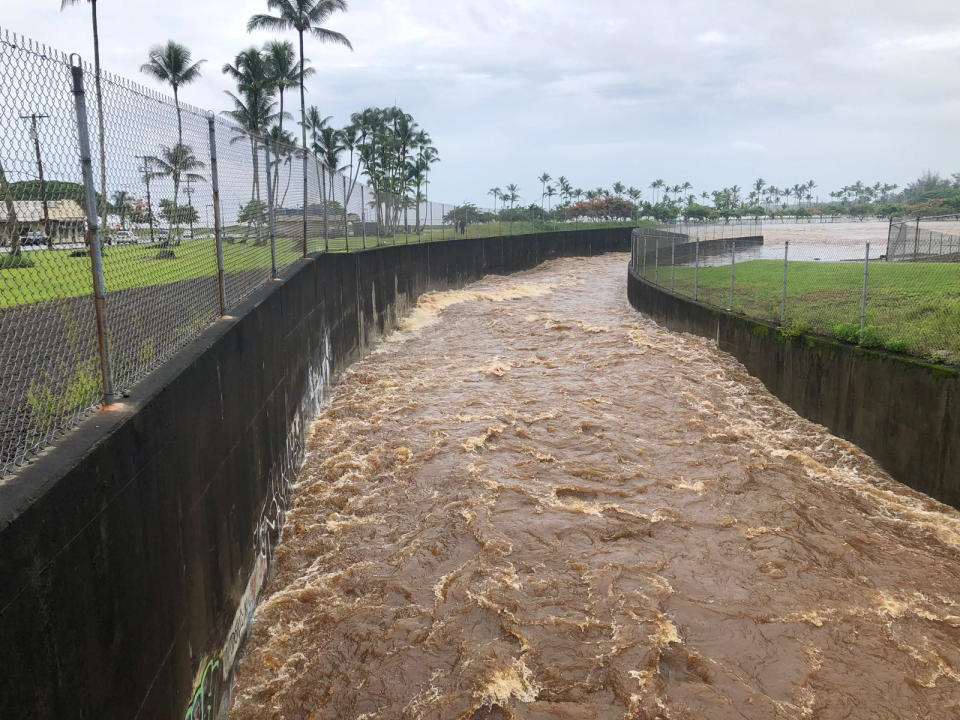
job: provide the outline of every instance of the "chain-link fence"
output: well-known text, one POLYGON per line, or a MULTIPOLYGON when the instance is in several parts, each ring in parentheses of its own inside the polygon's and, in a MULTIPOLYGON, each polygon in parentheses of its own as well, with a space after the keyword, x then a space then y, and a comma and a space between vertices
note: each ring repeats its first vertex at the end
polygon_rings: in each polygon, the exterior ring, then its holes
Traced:
POLYGON ((633 231, 631 269, 637 276, 677 294, 733 312, 777 323, 787 335, 815 333, 854 343, 912 355, 936 362, 960 363, 960 263, 936 262, 896 263, 881 260, 882 249, 865 242, 810 241, 769 245, 763 243, 761 228, 755 227, 741 237, 701 240, 682 233, 643 228, 633 231))
POLYGON ((960 262, 960 215, 955 214, 905 219, 892 219, 890 223, 886 253, 886 259, 893 261, 920 262, 936 261, 941 262, 960 262))
POLYGON ((545 205, 520 208, 516 191, 492 211, 470 203, 447 204, 430 201, 430 175, 401 182, 377 180, 357 162, 339 170, 326 167, 321 157, 286 139, 296 135, 296 121, 278 116, 268 138, 245 130, 238 117, 204 111, 103 71, 100 77, 79 59, 0 29, 0 477, 9 473, 103 401, 117 397, 256 290, 310 253, 355 251, 387 245, 592 227, 632 220, 628 217, 580 217, 545 205))

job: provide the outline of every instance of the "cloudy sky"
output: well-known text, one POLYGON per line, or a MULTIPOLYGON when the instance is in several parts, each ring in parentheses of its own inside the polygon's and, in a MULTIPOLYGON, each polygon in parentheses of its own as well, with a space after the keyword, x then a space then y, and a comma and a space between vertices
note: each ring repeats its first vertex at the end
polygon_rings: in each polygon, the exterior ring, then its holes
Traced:
MULTIPOLYGON (((690 181, 698 192, 736 183, 745 186, 759 176, 778 186, 814 179, 821 194, 855 180, 906 183, 926 169, 947 173, 960 171, 960 3, 956 0, 809 0, 801 3, 782 0, 504 0, 487 6, 465 0, 351 0, 349 13, 335 16, 328 25, 351 38, 356 51, 309 42, 307 54, 319 71, 309 84, 308 101, 343 124, 351 112, 373 105, 399 104, 431 133, 443 159, 433 175, 432 195, 436 200, 490 202, 485 192, 492 186, 518 183, 525 201, 539 200, 538 175, 544 170, 586 189, 619 181, 646 189, 657 176, 671 184, 690 181)), ((241 48, 270 39, 268 33, 246 33, 246 18, 265 9, 265 0, 100 0, 103 67, 160 88, 138 72, 150 45, 175 38, 207 61, 203 80, 181 92, 185 101, 216 111, 229 106, 222 91, 231 85, 219 70, 241 48)), ((0 0, 3 27, 92 59, 87 3, 60 12, 60 0, 0 0)))

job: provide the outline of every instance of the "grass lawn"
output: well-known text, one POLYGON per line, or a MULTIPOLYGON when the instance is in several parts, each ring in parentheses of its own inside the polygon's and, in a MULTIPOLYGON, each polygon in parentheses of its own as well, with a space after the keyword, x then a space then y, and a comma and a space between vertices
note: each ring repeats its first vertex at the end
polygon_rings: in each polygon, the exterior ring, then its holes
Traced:
MULTIPOLYGON (((960 263, 895 263, 871 262, 868 289, 867 325, 875 327, 881 343, 916 355, 960 363, 960 263)), ((860 324, 864 265, 856 263, 790 262, 788 271, 786 325, 833 337, 838 324, 860 324)), ((775 321, 779 320, 782 291, 783 263, 775 260, 754 260, 736 264, 733 310, 749 316, 775 321)), ((729 266, 701 268, 699 272, 699 300, 725 308, 729 306, 731 270, 729 266)), ((676 267, 675 292, 691 296, 694 292, 694 268, 676 267)), ((660 284, 670 287, 670 268, 660 268, 660 284)))
MULTIPOLYGON (((104 276, 108 292, 217 275, 216 248, 213 238, 183 240, 179 246, 171 245, 175 258, 157 259, 158 248, 148 245, 107 246, 104 250, 104 276)), ((0 309, 60 298, 82 296, 91 293, 91 265, 89 257, 71 257, 72 250, 42 250, 23 254, 34 263, 33 267, 0 269, 0 309)), ((257 245, 252 237, 244 242, 225 242, 223 246, 225 272, 230 273, 269 268, 271 263, 269 243, 257 245)), ((503 223, 503 235, 517 235, 553 230, 591 229, 624 226, 618 223, 570 223, 554 225, 529 222, 503 223)), ((449 226, 442 231, 439 227, 427 229, 421 236, 399 234, 380 238, 380 245, 407 244, 455 239, 461 237, 449 226)), ((277 237, 277 266, 282 269, 302 256, 302 240, 298 237, 277 237)), ((363 237, 350 237, 348 244, 343 236, 329 239, 329 250, 333 252, 358 251, 363 247, 363 237)), ((502 232, 499 222, 467 226, 466 238, 499 236, 502 232)), ((324 251, 323 237, 309 236, 308 252, 324 251)), ((378 240, 375 235, 366 237, 366 248, 376 247, 378 240)), ((228 227, 225 233, 242 239, 243 231, 228 227)))

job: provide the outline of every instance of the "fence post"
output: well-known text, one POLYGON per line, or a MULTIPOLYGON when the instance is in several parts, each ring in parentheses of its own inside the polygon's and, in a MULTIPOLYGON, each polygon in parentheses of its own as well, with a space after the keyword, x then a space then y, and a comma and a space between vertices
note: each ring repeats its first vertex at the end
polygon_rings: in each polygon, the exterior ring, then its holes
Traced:
POLYGON ((893 228, 893 215, 891 215, 889 219, 888 231, 888 235, 886 249, 886 261, 889 262, 891 253, 890 254, 892 236, 893 228))
POLYGON ((866 244, 864 271, 864 277, 862 293, 860 330, 862 331, 866 325, 866 313, 868 297, 869 266, 870 258, 870 244, 868 241, 866 244))
POLYGON ((349 253, 349 229, 348 218, 347 203, 346 180, 346 176, 341 175, 343 196, 343 214, 344 224, 345 246, 345 251, 349 253))
POLYGON ((646 233, 642 233, 643 237, 643 256, 641 262, 641 277, 646 281, 646 266, 647 244, 647 237, 646 233))
POLYGON ((268 200, 268 208, 267 208, 271 258, 271 273, 273 278, 277 278, 276 245, 275 205, 271 166, 270 138, 266 138, 264 143, 266 170, 266 181, 268 200))
POLYGON ((321 168, 321 196, 323 208, 323 226, 324 248, 324 252, 329 252, 329 242, 328 211, 329 209, 327 197, 326 182, 326 170, 325 166, 321 168))
POLYGON ((72 55, 71 60, 71 67, 75 108, 77 122, 87 224, 87 244, 90 252, 94 301, 104 405, 110 405, 114 399, 113 380, 108 336, 102 252, 96 194, 94 186, 83 77, 82 61, 78 55, 72 55))
POLYGON ((921 219, 919 215, 916 219, 915 244, 914 255, 914 260, 916 261, 919 251, 920 222, 921 219))
POLYGON ((735 257, 736 245, 735 240, 731 240, 731 278, 729 311, 733 312, 734 302, 735 275, 736 255, 735 257))
POLYGON ((211 115, 208 119, 209 134, 209 147, 211 162, 211 180, 213 200, 215 240, 218 274, 218 283, 220 312, 221 316, 226 314, 226 305, 225 278, 223 248, 222 225, 219 191, 218 174, 218 163, 216 147, 215 118, 211 115))
POLYGON ((697 302, 699 295, 699 247, 700 241, 698 233, 695 243, 695 265, 694 288, 694 298, 697 302))
POLYGON ((374 193, 374 197, 376 204, 376 211, 375 215, 376 227, 376 247, 380 247, 381 243, 381 225, 382 213, 381 215, 382 208, 378 191, 375 188, 374 193))
POLYGON ((655 240, 655 284, 659 286, 659 233, 655 240))
POLYGON ((364 187, 361 183, 360 188, 361 210, 360 218, 361 216, 361 226, 362 248, 366 250, 365 205, 365 198, 364 187))
POLYGON ((441 240, 445 240, 445 204, 441 204, 441 240))
POLYGON ((785 323, 787 292, 788 271, 789 241, 785 241, 784 262, 783 269, 782 292, 780 318, 780 326, 783 327, 785 323))
POLYGON ((675 292, 675 254, 676 238, 675 235, 672 239, 671 248, 671 292, 675 292))

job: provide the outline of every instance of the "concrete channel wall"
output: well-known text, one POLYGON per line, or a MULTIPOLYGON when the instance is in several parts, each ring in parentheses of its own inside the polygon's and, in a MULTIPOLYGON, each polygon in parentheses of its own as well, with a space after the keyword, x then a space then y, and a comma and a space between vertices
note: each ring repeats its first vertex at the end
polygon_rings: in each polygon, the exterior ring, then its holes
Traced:
POLYGON ((721 349, 737 357, 751 374, 759 378, 770 391, 804 417, 830 428, 832 432, 858 445, 878 461, 896 480, 960 509, 960 372, 954 368, 936 366, 882 351, 866 349, 819 336, 784 337, 773 324, 742 317, 692 300, 646 282, 631 270, 628 274, 628 295, 631 305, 672 330, 688 332, 716 340, 721 349))
POLYGON ((0 489, 0 717, 112 719, 163 718, 216 719, 226 707, 232 669, 265 577, 301 461, 309 423, 337 375, 391 328, 424 291, 461 286, 488 273, 506 273, 532 267, 549 258, 629 250, 630 229, 601 229, 390 247, 347 255, 320 255, 301 261, 140 384, 119 404, 96 414, 0 489))

